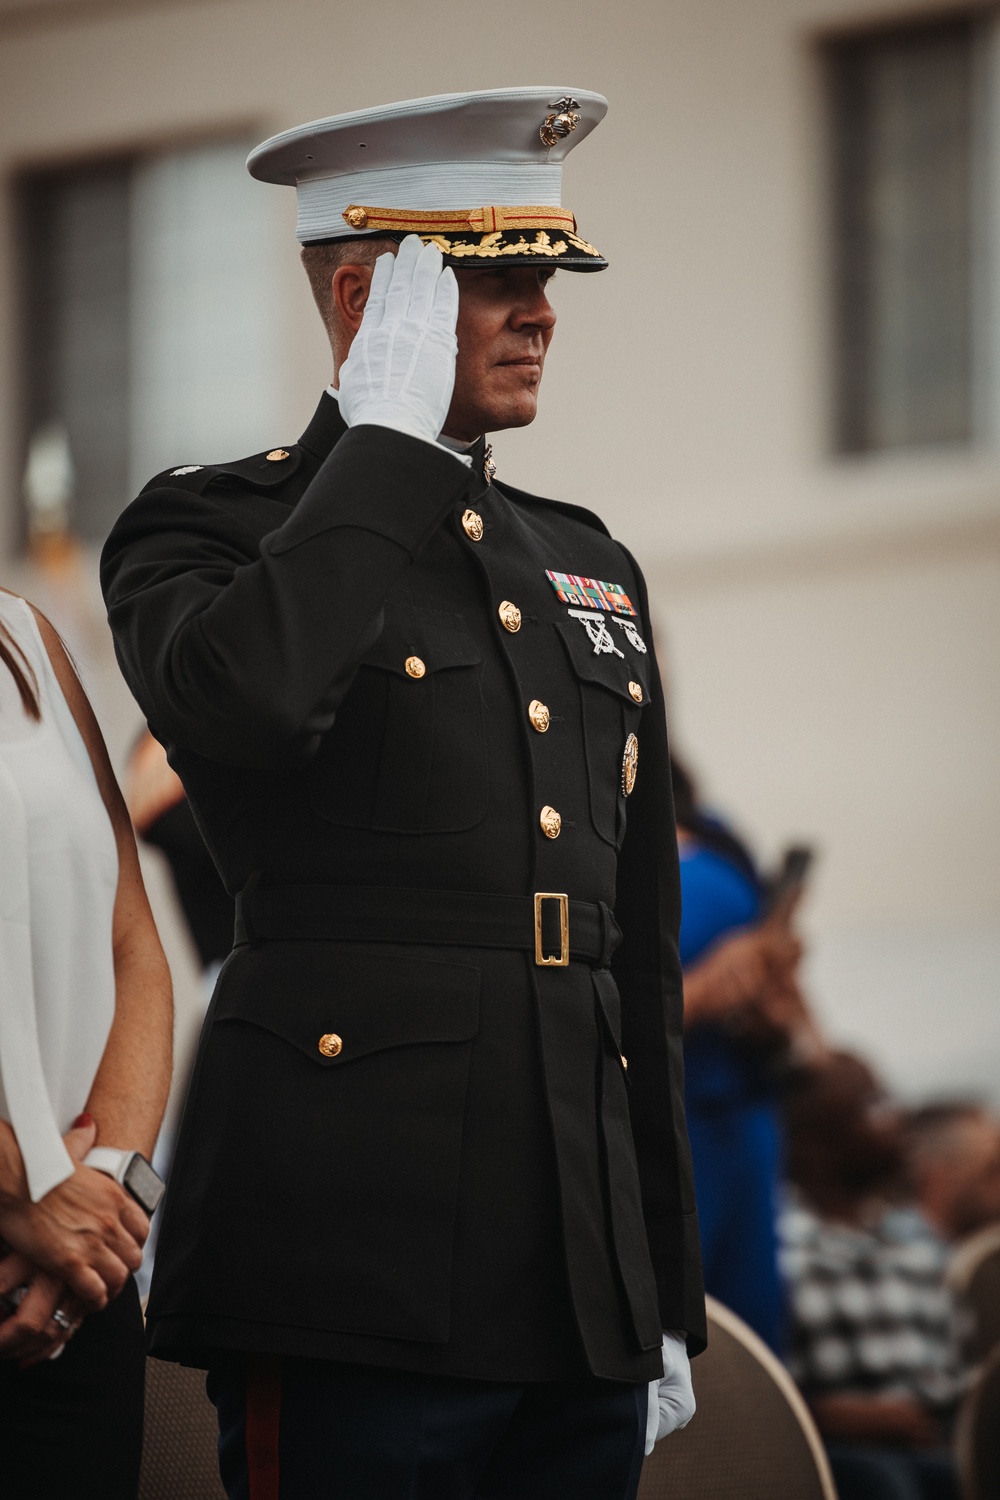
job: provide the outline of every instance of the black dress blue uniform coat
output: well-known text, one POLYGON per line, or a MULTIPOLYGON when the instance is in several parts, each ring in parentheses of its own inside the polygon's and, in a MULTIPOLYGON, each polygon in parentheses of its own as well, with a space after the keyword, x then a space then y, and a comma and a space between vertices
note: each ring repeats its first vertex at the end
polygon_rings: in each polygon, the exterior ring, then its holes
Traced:
MULTIPOLYGON (((165 1203, 148 1314, 153 1353, 207 1364, 221 1351, 256 1351, 504 1381, 558 1380, 588 1373, 636 1383, 659 1376, 661 1328, 686 1330, 694 1353, 704 1342, 703 1292, 682 1091, 678 876, 663 706, 643 583, 635 564, 594 515, 487 481, 480 442, 470 468, 439 447, 375 425, 348 430, 328 394, 298 445, 238 462, 159 475, 121 516, 104 550, 102 580, 122 671, 182 781, 230 893, 243 893, 237 945, 222 971, 203 1033, 165 1203), (616 629, 616 652, 600 652, 546 577, 547 569, 619 584, 635 605, 637 646, 616 629), (560 891, 598 913, 598 940, 563 968, 535 965, 530 897, 560 891), (494 911, 513 914, 524 943, 492 947, 488 930, 494 911), (621 763, 629 734, 640 747, 635 788, 625 799, 621 763), (521 611, 520 629, 508 631, 497 610, 507 600, 521 611), (544 805, 562 816, 556 839, 539 826, 544 805), (544 733, 528 719, 532 699, 550 709, 544 733), (469 509, 483 522, 478 541, 461 520, 469 509)), ((546 951, 559 948, 555 903, 545 902, 546 951)))

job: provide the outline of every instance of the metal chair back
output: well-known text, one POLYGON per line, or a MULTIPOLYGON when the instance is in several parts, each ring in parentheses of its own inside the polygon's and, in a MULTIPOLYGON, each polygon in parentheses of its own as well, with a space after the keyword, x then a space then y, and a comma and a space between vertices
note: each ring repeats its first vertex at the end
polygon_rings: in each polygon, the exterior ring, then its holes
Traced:
POLYGON ((778 1500, 838 1500, 822 1442, 805 1403, 784 1367, 745 1323, 716 1300, 708 1297, 709 1342, 707 1350, 691 1364, 698 1412, 687 1428, 661 1441, 644 1464, 638 1495, 640 1500, 778 1500))
POLYGON ((956 1247, 949 1267, 948 1280, 959 1306, 968 1314, 970 1323, 966 1351, 970 1362, 977 1363, 986 1358, 1000 1343, 1000 1225, 992 1225, 978 1232, 956 1247))
POLYGON ((138 1500, 227 1500, 218 1471, 216 1411, 205 1393, 205 1371, 148 1357, 146 1365, 146 1392, 144 1446, 138 1500))
POLYGON ((956 1426, 955 1447, 963 1500, 996 1500, 1000 1493, 1000 1347, 996 1347, 978 1373, 963 1402, 956 1426))

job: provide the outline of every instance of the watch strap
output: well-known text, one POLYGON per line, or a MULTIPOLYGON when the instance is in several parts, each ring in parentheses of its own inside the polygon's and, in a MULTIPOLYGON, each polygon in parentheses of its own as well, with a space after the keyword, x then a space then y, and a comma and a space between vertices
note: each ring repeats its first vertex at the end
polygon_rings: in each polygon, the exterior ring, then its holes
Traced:
POLYGON ((130 1195, 148 1215, 152 1215, 161 1200, 164 1190, 164 1182, 150 1162, 139 1151, 95 1146, 84 1159, 83 1164, 108 1175, 130 1195))
POLYGON ((128 1162, 134 1153, 130 1150, 106 1147, 93 1147, 83 1159, 82 1165, 102 1172, 120 1182, 128 1162))

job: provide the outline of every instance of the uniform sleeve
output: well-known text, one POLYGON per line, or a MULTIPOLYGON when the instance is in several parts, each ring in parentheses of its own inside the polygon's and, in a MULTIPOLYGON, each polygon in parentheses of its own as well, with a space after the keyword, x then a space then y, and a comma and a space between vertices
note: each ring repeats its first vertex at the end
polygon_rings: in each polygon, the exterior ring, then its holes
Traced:
POLYGON ((385 428, 359 426, 341 437, 283 526, 259 539, 222 497, 167 486, 148 490, 125 511, 110 536, 102 557, 102 583, 121 668, 131 689, 161 739, 233 767, 264 768, 309 755, 331 723, 364 651, 379 630, 381 605, 398 578, 471 485, 471 473, 447 451, 385 428))
POLYGON ((624 939, 611 964, 622 999, 622 1048, 629 1060, 630 1110, 649 1246, 659 1292, 662 1328, 686 1331, 690 1353, 697 1353, 706 1343, 706 1325, 698 1229, 690 1154, 684 1113, 682 976, 678 953, 680 888, 663 693, 653 647, 646 590, 639 568, 629 556, 637 582, 651 662, 651 702, 644 708, 639 729, 640 758, 635 787, 628 803, 627 829, 619 858, 615 912, 624 939))

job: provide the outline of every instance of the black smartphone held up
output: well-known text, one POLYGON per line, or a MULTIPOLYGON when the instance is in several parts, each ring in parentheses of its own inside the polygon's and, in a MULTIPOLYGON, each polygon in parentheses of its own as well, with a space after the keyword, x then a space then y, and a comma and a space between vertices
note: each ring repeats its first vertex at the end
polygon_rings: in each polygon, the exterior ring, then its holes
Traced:
POLYGON ((764 919, 790 915, 802 894, 815 856, 813 847, 806 845, 792 845, 785 849, 778 871, 768 882, 764 906, 764 919))

